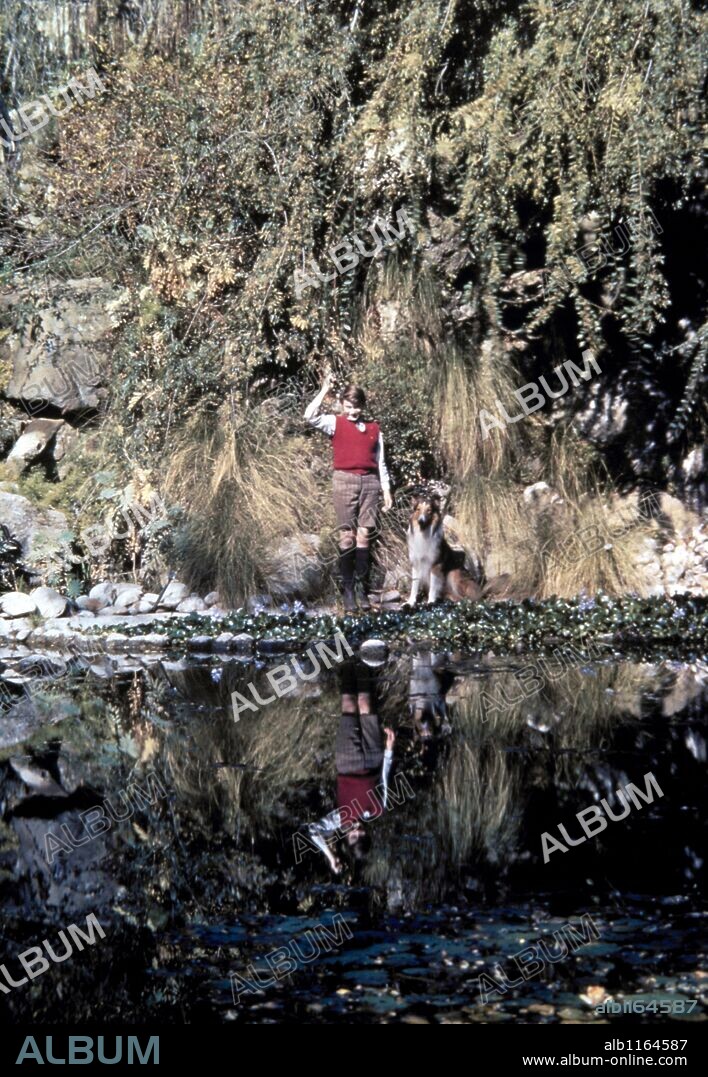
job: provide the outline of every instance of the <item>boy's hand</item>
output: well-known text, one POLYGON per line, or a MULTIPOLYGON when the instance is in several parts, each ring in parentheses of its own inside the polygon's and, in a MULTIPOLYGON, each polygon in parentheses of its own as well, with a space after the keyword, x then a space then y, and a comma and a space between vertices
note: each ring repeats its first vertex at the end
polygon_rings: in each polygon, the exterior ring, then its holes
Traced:
POLYGON ((385 750, 392 750, 394 746, 396 737, 394 731, 389 728, 385 728, 384 731, 386 735, 385 746, 385 750))
POLYGON ((323 396, 330 392, 333 384, 333 380, 331 372, 327 371, 323 379, 321 391, 323 396))
POLYGON ((389 511, 393 506, 393 499, 392 495, 390 491, 384 491, 384 511, 389 511))

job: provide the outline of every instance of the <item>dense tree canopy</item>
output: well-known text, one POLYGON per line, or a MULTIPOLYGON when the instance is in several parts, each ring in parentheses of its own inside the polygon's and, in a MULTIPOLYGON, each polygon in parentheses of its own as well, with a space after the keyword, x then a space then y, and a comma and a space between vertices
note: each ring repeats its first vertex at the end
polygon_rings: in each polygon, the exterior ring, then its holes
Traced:
POLYGON ((522 3, 460 0, 205 3, 56 3, 41 6, 5 0, 1 7, 5 99, 15 103, 33 99, 93 62, 107 90, 23 144, 24 164, 7 175, 2 243, 6 273, 82 272, 82 256, 130 289, 132 303, 115 344, 110 423, 130 459, 159 471, 167 437, 211 438, 207 466, 214 466, 214 424, 243 432, 243 417, 259 407, 287 433, 289 419, 327 364, 341 380, 356 376, 371 386, 394 448, 393 468, 399 482, 436 474, 464 483, 470 472, 512 476, 572 414, 620 480, 680 481, 680 463, 702 438, 705 416, 700 403, 706 352, 702 258, 700 95, 704 75, 703 16, 688 0, 530 0, 522 3), (479 440, 478 410, 587 348, 597 356, 603 375, 588 393, 566 398, 527 423, 479 440), (597 415, 612 412, 620 400, 623 420, 598 432, 597 415), (474 422, 461 452, 458 410, 474 422), (394 226, 392 243, 380 250, 382 221, 394 226))

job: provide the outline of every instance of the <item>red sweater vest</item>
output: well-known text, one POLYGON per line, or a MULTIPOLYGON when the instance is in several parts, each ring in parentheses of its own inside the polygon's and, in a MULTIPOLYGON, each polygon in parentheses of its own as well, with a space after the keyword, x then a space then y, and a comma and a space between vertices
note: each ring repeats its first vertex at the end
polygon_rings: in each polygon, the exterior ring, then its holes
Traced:
POLYGON ((361 475, 371 473, 376 473, 378 469, 377 450, 380 429, 378 423, 366 421, 364 433, 357 429, 357 424, 340 415, 336 417, 335 430, 332 440, 333 448, 333 466, 335 470, 342 470, 361 475))
POLYGON ((367 774, 357 775, 338 775, 337 782, 337 806, 340 811, 346 808, 350 809, 350 818, 359 819, 363 818, 363 812, 368 812, 371 819, 381 816, 383 812, 382 804, 377 795, 376 788, 381 775, 378 771, 367 774))

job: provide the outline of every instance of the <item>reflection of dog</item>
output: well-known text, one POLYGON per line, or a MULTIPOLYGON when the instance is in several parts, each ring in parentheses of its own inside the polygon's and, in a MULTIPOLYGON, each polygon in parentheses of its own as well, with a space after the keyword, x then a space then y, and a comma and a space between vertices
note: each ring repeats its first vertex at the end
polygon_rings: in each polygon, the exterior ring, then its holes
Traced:
POLYGON ((411 593, 406 605, 414 606, 421 586, 428 588, 428 603, 433 603, 443 597, 456 601, 467 599, 475 601, 485 597, 511 597, 508 575, 497 577, 485 585, 476 581, 464 567, 464 552, 452 550, 444 535, 443 522, 439 496, 434 495, 416 499, 410 517, 407 538, 412 574, 412 584, 411 593))
POLYGON ((454 674, 444 667, 445 655, 421 650, 412 655, 409 683, 409 708, 413 722, 415 735, 422 741, 441 733, 447 734, 451 732, 451 726, 448 718, 445 697, 454 681, 454 674))

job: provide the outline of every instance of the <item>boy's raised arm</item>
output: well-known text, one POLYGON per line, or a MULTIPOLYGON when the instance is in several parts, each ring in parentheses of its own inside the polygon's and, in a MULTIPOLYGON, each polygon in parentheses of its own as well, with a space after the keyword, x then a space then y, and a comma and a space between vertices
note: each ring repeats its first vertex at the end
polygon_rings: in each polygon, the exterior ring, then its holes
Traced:
POLYGON ((321 430, 331 436, 334 434, 334 415, 320 415, 320 409, 325 397, 330 390, 331 386, 331 379, 330 375, 326 375, 322 387, 315 397, 306 408, 304 414, 304 418, 314 427, 321 430))

